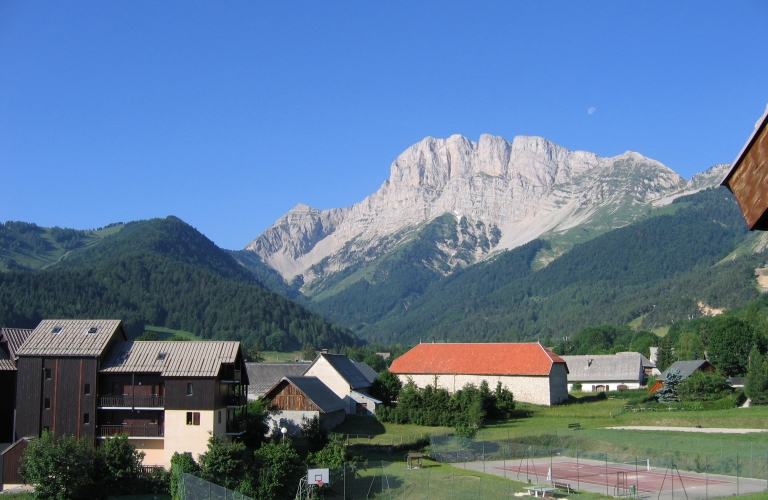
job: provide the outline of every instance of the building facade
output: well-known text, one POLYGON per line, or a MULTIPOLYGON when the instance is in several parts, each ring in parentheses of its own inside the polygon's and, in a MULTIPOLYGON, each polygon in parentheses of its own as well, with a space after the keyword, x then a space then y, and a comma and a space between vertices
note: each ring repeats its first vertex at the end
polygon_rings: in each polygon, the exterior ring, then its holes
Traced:
POLYGON ((430 385, 453 393, 470 383, 478 387, 485 380, 493 391, 498 383, 512 392, 516 401, 548 406, 568 401, 567 379, 568 368, 562 359, 538 343, 433 343, 418 345, 394 361, 389 369, 405 384, 412 380, 420 389, 430 385))

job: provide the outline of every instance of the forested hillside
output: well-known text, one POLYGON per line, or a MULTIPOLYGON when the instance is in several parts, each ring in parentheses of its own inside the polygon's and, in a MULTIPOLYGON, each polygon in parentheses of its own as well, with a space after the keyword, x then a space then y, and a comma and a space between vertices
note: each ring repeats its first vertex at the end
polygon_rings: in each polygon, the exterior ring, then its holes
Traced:
MULTIPOLYGON (((489 262, 478 264, 435 284, 417 300, 394 315, 360 329, 361 335, 381 342, 416 341, 420 338, 459 340, 501 340, 559 338, 586 327, 607 323, 620 325, 642 316, 643 327, 661 326, 675 320, 699 315, 699 300, 712 307, 736 307, 756 298, 758 293, 754 283, 754 269, 762 265, 765 255, 749 254, 718 264, 744 240, 747 229, 732 196, 724 189, 713 189, 678 199, 666 210, 667 214, 648 218, 578 245, 540 271, 531 273, 520 253, 526 251, 524 246, 489 262), (517 268, 508 262, 516 254, 517 268)), ((546 242, 531 242, 529 249, 546 247, 546 242)))
POLYGON ((59 264, 43 271, 0 273, 0 325, 30 328, 46 317, 106 317, 123 319, 131 336, 141 333, 145 324, 191 331, 205 338, 240 339, 249 345, 258 341, 262 347, 272 350, 296 349, 306 342, 319 347, 354 346, 358 341, 350 332, 316 316, 285 298, 262 288, 251 274, 226 253, 194 229, 175 217, 127 224, 123 230, 95 245, 71 253, 59 264))

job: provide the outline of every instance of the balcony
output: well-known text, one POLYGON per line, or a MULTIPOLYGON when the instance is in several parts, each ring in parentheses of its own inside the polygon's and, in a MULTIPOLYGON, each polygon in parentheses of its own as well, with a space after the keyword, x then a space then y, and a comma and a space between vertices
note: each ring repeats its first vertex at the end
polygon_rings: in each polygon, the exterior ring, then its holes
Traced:
POLYGON ((227 366, 225 365, 222 370, 221 379, 221 383, 234 384, 240 384, 242 379, 241 376, 241 370, 237 370, 231 365, 227 366))
POLYGON ((230 395, 225 397, 226 401, 226 405, 229 407, 241 407, 247 405, 247 395, 230 395))
POLYGON ((147 396, 99 396, 98 401, 98 408, 151 408, 164 409, 164 397, 155 395, 147 396))
POLYGON ((140 425, 122 424, 124 425, 103 425, 99 426, 98 433, 98 437, 110 437, 123 434, 129 437, 143 437, 162 438, 164 435, 164 428, 161 426, 148 424, 140 425))
POLYGON ((239 435, 243 434, 246 430, 246 423, 243 421, 228 421, 226 425, 226 435, 239 435))

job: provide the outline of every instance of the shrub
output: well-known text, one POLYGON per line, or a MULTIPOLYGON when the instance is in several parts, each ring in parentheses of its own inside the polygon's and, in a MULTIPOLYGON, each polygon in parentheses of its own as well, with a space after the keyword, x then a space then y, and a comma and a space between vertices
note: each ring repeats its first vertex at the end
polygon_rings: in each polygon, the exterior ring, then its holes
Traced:
POLYGON ((731 393, 727 383, 727 379, 721 375, 716 373, 708 373, 697 371, 678 385, 677 392, 681 401, 709 401, 721 399, 731 393))

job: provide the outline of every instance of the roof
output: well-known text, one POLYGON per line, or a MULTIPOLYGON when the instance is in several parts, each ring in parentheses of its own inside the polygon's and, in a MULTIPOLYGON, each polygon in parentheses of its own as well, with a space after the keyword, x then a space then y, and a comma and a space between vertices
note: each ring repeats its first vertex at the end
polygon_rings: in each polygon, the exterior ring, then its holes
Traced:
POLYGON ((246 367, 250 383, 248 390, 248 395, 253 398, 260 398, 268 391, 276 385, 283 377, 292 376, 302 376, 310 365, 309 363, 271 363, 261 362, 259 363, 246 363, 246 367))
POLYGON ((240 343, 235 341, 130 341, 128 342, 118 342, 108 355, 100 371, 104 373, 142 372, 147 373, 159 373, 165 377, 216 377, 219 373, 222 363, 235 363, 240 343))
POLYGON ((569 373, 567 381, 639 381, 643 375, 643 356, 638 353, 625 352, 612 355, 578 355, 561 357, 567 364, 569 373))
POLYGON ((538 343, 427 343, 418 345, 395 360, 390 367, 390 372, 400 374, 464 374, 487 375, 549 375, 554 363, 566 363, 563 359, 538 343))
POLYGON ((321 359, 325 359, 342 377, 350 386, 351 389, 365 388, 370 387, 372 383, 368 379, 355 365, 346 355, 336 354, 320 353, 308 370, 321 359))
POLYGON ((10 351, 10 357, 15 360, 16 354, 21 346, 34 330, 31 329, 4 328, 0 330, 0 340, 5 340, 10 351))
POLYGON ((125 336, 120 320, 98 319, 47 319, 42 321, 29 335, 16 352, 17 356, 100 356, 117 331, 124 340, 125 336))
POLYGON ((757 139, 762 131, 768 124, 768 105, 760 119, 756 123, 751 135, 750 136, 734 161, 730 169, 721 183, 721 185, 728 187, 730 189, 728 182, 735 172, 744 158, 746 154, 757 139))
POLYGON ((9 354, 5 350, 3 344, 0 344, 0 371, 16 371, 17 369, 15 364, 13 360, 11 360, 9 354))
POLYGON ((676 361, 665 370, 659 377, 661 380, 665 380, 668 372, 674 369, 679 369, 683 379, 690 377, 693 373, 706 367, 707 365, 712 366, 707 360, 694 360, 690 361, 676 361))
POLYGON ((295 377, 284 377, 265 394, 265 398, 284 382, 286 382, 294 386, 306 397, 319 408, 323 413, 327 413, 339 410, 345 410, 346 406, 343 401, 317 377, 293 376, 295 377))
POLYGON ((362 374, 368 381, 371 385, 379 376, 377 372, 364 362, 358 362, 351 360, 353 364, 362 374))

